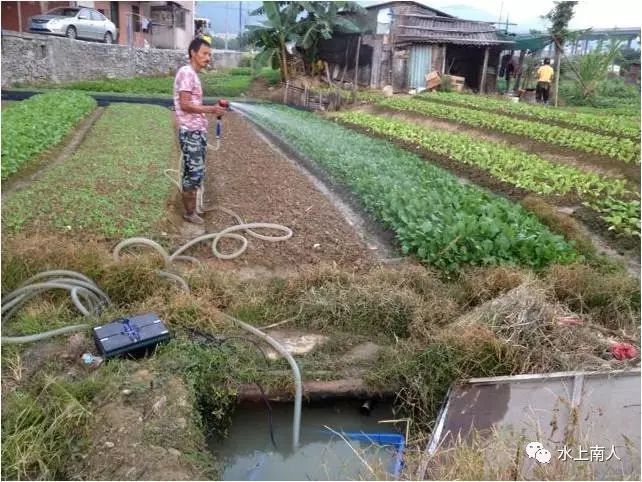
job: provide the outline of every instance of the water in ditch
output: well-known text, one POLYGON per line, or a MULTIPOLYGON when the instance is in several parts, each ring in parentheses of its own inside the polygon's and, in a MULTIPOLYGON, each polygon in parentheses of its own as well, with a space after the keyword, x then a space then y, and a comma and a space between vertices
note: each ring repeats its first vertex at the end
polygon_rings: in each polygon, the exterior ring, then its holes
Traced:
POLYGON ((391 405, 387 403, 376 403, 369 415, 363 415, 360 410, 363 401, 341 401, 323 405, 303 406, 299 450, 292 451, 292 423, 293 405, 272 403, 272 414, 271 421, 274 443, 271 438, 267 407, 263 404, 241 404, 236 409, 227 438, 210 442, 210 447, 223 465, 222 480, 372 480, 393 479, 400 470, 404 439, 392 423, 378 423, 382 420, 390 420, 394 418, 391 405))

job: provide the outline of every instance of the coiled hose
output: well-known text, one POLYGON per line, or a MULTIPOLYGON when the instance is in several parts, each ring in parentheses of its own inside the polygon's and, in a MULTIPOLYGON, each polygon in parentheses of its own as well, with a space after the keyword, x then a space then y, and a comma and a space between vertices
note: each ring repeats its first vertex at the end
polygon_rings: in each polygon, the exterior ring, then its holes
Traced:
MULTIPOLYGON (((53 270, 40 273, 28 279, 17 288, 2 299, 1 313, 3 322, 7 320, 25 303, 32 298, 46 291, 53 289, 63 289, 69 291, 72 301, 78 310, 86 317, 94 317, 100 315, 104 308, 112 304, 110 299, 91 279, 75 271, 63 270, 53 270)), ((8 337, 4 336, 0 337, 0 344, 16 344, 27 343, 41 340, 58 335, 86 329, 90 325, 84 324, 78 324, 32 335, 8 337)))

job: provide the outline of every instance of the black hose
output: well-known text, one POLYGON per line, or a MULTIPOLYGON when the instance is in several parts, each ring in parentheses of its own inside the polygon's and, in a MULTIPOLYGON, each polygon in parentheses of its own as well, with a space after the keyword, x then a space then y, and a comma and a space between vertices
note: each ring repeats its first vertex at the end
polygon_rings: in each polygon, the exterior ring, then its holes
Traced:
POLYGON ((256 386, 258 387, 261 394, 261 397, 265 404, 268 410, 268 420, 270 436, 273 445, 275 449, 278 449, 274 436, 274 432, 272 412, 272 408, 266 396, 262 387, 259 383, 255 381, 256 386))
MULTIPOLYGON (((207 341, 218 349, 222 350, 222 346, 230 340, 241 340, 252 344, 262 355, 267 366, 269 366, 269 360, 264 351, 256 341, 242 336, 231 336, 223 338, 212 335, 193 328, 187 328, 190 332, 207 340, 207 341)), ((257 386, 260 392, 262 400, 266 406, 268 413, 268 421, 270 437, 272 443, 275 449, 278 448, 274 437, 273 414, 272 408, 262 386, 256 381, 252 382, 257 386)))

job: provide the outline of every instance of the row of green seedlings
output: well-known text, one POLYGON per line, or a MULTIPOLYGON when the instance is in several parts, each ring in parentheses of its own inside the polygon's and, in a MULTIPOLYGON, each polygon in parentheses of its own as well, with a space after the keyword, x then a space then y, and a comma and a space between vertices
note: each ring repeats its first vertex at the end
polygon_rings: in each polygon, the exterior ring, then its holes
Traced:
POLYGON ((421 94, 417 98, 426 100, 451 104, 505 114, 515 114, 534 119, 544 121, 558 122, 566 125, 571 128, 585 128, 589 130, 611 136, 628 138, 640 141, 640 121, 629 117, 596 115, 557 108, 555 109, 545 106, 523 103, 516 103, 501 99, 469 94, 442 92, 430 92, 421 94))
POLYGON ((505 264, 529 266, 537 269, 552 262, 569 262, 578 258, 578 254, 561 236, 553 234, 532 215, 519 206, 473 185, 463 185, 451 174, 427 163, 417 156, 401 149, 386 141, 374 139, 308 113, 282 107, 253 106, 247 110, 256 122, 285 139, 297 152, 323 167, 334 181, 347 186, 360 200, 363 206, 386 226, 394 230, 404 252, 412 252, 422 260, 446 271, 456 270, 462 265, 482 265, 505 264))
MULTIPOLYGON (((103 92, 127 94, 150 95, 161 94, 172 95, 174 76, 160 76, 158 77, 138 77, 122 79, 108 79, 80 81, 66 84, 64 88, 93 92, 103 92)), ((261 69, 255 73, 249 68, 236 68, 225 71, 202 72, 199 76, 201 80, 205 96, 237 96, 248 90, 254 77, 264 77, 271 85, 275 83, 275 72, 278 80, 278 72, 271 69, 261 69)))
POLYGON ((464 134, 427 129, 405 121, 357 112, 342 112, 334 116, 342 121, 371 131, 382 136, 414 145, 426 150, 459 162, 480 168, 500 180, 517 187, 542 195, 576 195, 585 201, 586 205, 600 213, 603 220, 609 224, 609 229, 621 234, 632 236, 640 236, 640 203, 638 194, 628 188, 625 180, 601 176, 593 172, 586 172, 570 166, 555 164, 540 157, 509 146, 505 144, 476 139, 464 134))
POLYGON ((2 137, 1 154, 2 180, 7 179, 30 161, 43 152, 57 145, 74 127, 78 122, 96 107, 96 101, 84 93, 65 91, 60 91, 37 95, 8 107, 2 114, 2 137))
POLYGON ((5 233, 17 233, 34 224, 41 230, 75 233, 120 239, 124 237, 154 233, 154 227, 165 214, 166 203, 172 189, 162 172, 171 163, 176 162, 173 152, 174 140, 171 112, 162 106, 139 104, 115 103, 106 108, 73 154, 45 171, 37 180, 3 199, 2 228, 5 233))
POLYGON ((386 99, 377 104, 380 106, 403 111, 409 111, 427 116, 436 117, 474 127, 483 128, 534 139, 541 142, 618 159, 627 163, 640 164, 640 144, 629 139, 621 139, 590 132, 525 120, 517 119, 506 116, 463 107, 449 106, 441 103, 425 102, 406 97, 386 99))

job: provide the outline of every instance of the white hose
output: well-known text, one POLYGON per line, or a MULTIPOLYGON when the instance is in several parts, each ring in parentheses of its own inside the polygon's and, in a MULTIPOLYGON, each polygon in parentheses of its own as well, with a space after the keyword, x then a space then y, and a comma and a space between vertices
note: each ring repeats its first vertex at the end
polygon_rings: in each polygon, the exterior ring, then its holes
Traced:
MULTIPOLYGON (((27 301, 43 292, 53 289, 64 289, 70 292, 71 299, 76 308, 86 317, 91 317, 99 315, 105 307, 111 304, 109 297, 89 278, 77 272, 65 270, 53 270, 40 273, 28 279, 17 288, 2 299, 1 313, 3 321, 7 320, 27 301)), ((81 330, 88 328, 88 324, 79 324, 32 335, 9 337, 0 337, 0 344, 8 344, 27 343, 44 339, 58 335, 81 330)))
POLYGON ((301 411, 302 401, 302 395, 303 391, 300 371, 296 362, 290 353, 279 343, 273 338, 254 327, 236 318, 221 312, 222 315, 243 329, 267 342, 287 360, 292 370, 295 386, 294 412, 293 419, 293 450, 298 449, 300 430, 301 411))

